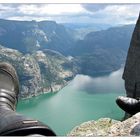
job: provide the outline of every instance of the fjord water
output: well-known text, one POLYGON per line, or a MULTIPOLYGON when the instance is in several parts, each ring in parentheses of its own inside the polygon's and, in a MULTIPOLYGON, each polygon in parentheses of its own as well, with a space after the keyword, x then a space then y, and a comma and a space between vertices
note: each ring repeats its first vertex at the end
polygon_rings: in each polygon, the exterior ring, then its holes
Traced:
POLYGON ((123 86, 123 81, 121 78, 122 73, 122 69, 119 70, 114 72, 106 76, 98 77, 91 77, 83 75, 77 75, 74 80, 67 85, 67 86, 57 93, 53 93, 45 94, 25 100, 19 101, 17 109, 18 112, 23 114, 29 117, 40 120, 41 121, 48 125, 55 131, 57 135, 61 136, 65 135, 71 131, 75 126, 80 124, 86 121, 92 120, 96 120, 103 117, 109 117, 113 119, 121 120, 123 118, 124 112, 116 105, 115 100, 117 96, 122 95, 126 95, 124 94, 125 92, 123 86))

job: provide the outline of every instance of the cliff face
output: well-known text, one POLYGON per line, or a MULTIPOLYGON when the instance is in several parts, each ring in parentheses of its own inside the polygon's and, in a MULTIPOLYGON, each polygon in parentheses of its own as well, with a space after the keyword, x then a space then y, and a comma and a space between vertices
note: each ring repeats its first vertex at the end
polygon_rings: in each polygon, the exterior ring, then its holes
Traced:
MULTIPOLYGON (((49 49, 52 50, 57 51, 61 53, 66 56, 71 56, 74 58, 75 62, 80 69, 79 73, 87 75, 94 76, 98 74, 106 73, 114 71, 120 68, 124 64, 125 60, 133 29, 135 25, 128 25, 120 27, 115 27, 104 30, 96 31, 91 30, 89 33, 80 39, 76 37, 78 34, 75 30, 71 30, 66 26, 59 24, 54 21, 42 21, 38 22, 34 21, 18 21, 6 20, 0 19, 0 44, 5 47, 17 50, 25 54, 30 53, 34 53, 39 50, 49 49)), ((86 30, 88 30, 88 26, 86 24, 86 30)), ((81 33, 82 35, 85 33, 81 33)), ((83 25, 78 25, 81 26, 83 25)))
POLYGON ((41 84, 43 92, 47 92, 49 87, 50 92, 51 91, 56 91, 60 90, 63 87, 74 77, 76 73, 74 72, 73 63, 70 61, 65 57, 61 54, 57 52, 50 50, 45 50, 43 51, 37 51, 37 52, 33 54, 33 56, 38 64, 40 68, 40 72, 42 81, 42 84, 41 84))
POLYGON ((74 42, 73 38, 65 28, 63 25, 58 24, 54 21, 42 21, 38 22, 34 21, 18 21, 6 20, 0 19, 0 44, 6 47, 10 48, 15 49, 23 53, 29 53, 34 52, 40 49, 45 49, 45 48, 61 52, 62 53, 64 53, 68 48, 72 47, 74 42))
POLYGON ((20 97, 24 98, 37 95, 42 92, 46 92, 57 91, 66 85, 77 73, 92 76, 98 75, 114 71, 120 68, 124 64, 126 53, 131 36, 134 27, 135 26, 131 25, 120 27, 94 32, 88 34, 81 40, 75 38, 76 32, 72 30, 71 31, 63 25, 58 24, 54 21, 43 21, 39 22, 33 21, 18 21, 6 20, 0 19, 0 45, 5 46, 3 47, 0 46, 0 61, 7 61, 13 64, 16 68, 20 79, 21 87, 21 92, 20 97), (110 40, 111 36, 115 36, 115 38, 110 40))
POLYGON ((50 50, 38 51, 32 54, 25 54, 25 55, 16 50, 7 48, 0 46, 0 61, 9 62, 16 68, 19 77, 20 82, 20 86, 21 92, 19 96, 21 98, 25 98, 38 95, 39 94, 45 92, 55 92, 59 90, 65 86, 75 75, 74 69, 72 66, 72 62, 65 57, 59 53, 50 50))
POLYGON ((113 119, 107 118, 102 118, 96 121, 89 121, 82 124, 74 128, 68 135, 69 136, 140 136, 140 113, 137 113, 137 114, 126 120, 121 122, 122 121, 111 120, 113 119))
POLYGON ((127 50, 130 43, 130 41, 134 26, 130 25, 127 26, 117 27, 106 29, 108 30, 103 30, 95 32, 91 32, 85 36, 86 37, 82 40, 78 40, 75 44, 75 47, 71 48, 70 47, 69 54, 73 56, 77 59, 77 60, 81 69, 80 73, 87 75, 95 76, 96 74, 100 74, 114 71, 118 69, 123 65, 124 65, 127 53, 127 50))

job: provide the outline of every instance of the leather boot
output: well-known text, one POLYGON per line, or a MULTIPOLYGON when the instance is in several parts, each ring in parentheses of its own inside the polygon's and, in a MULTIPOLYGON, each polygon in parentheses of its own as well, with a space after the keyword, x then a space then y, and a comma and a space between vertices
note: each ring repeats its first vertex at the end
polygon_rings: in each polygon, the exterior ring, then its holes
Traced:
POLYGON ((55 136, 56 134, 46 125, 37 120, 33 120, 15 112, 18 99, 19 89, 19 83, 17 74, 13 66, 7 63, 0 63, 0 135, 3 136, 25 136, 32 135, 51 136, 55 136))
POLYGON ((127 97, 119 96, 116 100, 117 105, 123 110, 128 113, 132 115, 136 114, 136 113, 140 112, 140 100, 135 99, 133 98, 127 97))

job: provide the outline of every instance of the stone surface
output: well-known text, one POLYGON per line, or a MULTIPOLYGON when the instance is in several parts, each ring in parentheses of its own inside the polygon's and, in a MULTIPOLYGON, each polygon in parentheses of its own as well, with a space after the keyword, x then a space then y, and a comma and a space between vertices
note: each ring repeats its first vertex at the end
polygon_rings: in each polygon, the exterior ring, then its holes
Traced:
POLYGON ((107 136, 108 134, 108 130, 110 127, 111 126, 116 123, 120 121, 113 120, 109 118, 102 118, 96 121, 92 120, 94 121, 89 121, 84 123, 79 126, 75 127, 68 135, 69 136, 107 136))
POLYGON ((109 128, 109 132, 108 136, 136 136, 140 135, 140 131, 137 130, 140 130, 139 123, 140 125, 140 113, 137 113, 137 114, 126 120, 122 122, 117 123, 112 126, 109 128))
POLYGON ((113 120, 109 118, 102 118, 96 121, 90 121, 83 123, 80 125, 74 128, 68 135, 69 136, 101 136, 140 136, 140 113, 137 113, 137 114, 126 120, 121 122, 122 121, 113 120))

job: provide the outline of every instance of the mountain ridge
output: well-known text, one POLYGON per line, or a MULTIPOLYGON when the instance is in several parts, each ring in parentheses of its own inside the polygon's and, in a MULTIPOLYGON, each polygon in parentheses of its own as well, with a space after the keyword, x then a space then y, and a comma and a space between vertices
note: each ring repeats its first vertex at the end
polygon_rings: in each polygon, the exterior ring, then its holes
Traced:
POLYGON ((31 96, 37 95, 37 92, 46 92, 57 91, 66 85, 77 74, 83 74, 91 76, 94 76, 98 74, 103 74, 108 73, 114 71, 118 69, 124 64, 126 57, 127 51, 129 46, 130 40, 134 25, 128 25, 120 27, 116 27, 110 28, 106 30, 96 31, 92 31, 86 35, 83 39, 79 39, 75 38, 76 32, 70 31, 63 25, 58 24, 54 21, 42 21, 38 22, 34 21, 14 21, 4 20, 0 19, 0 43, 3 47, 1 50, 0 55, 1 61, 8 61, 18 67, 19 75, 22 86, 22 90, 27 94, 25 97, 28 96, 28 91, 31 96), (16 57, 18 63, 14 62, 16 57), (34 77, 33 73, 36 75, 34 77), (34 88, 37 87, 37 90, 34 88))

